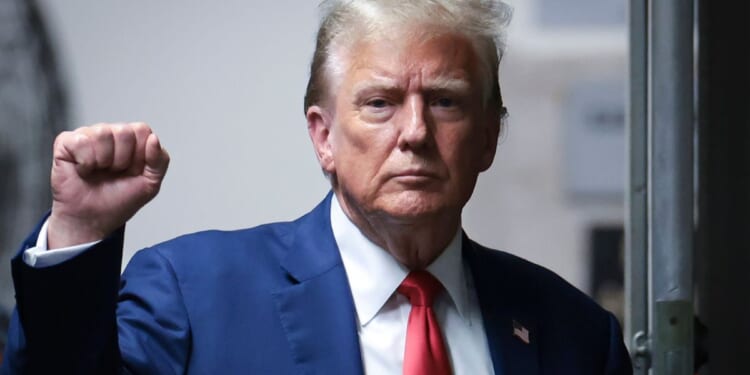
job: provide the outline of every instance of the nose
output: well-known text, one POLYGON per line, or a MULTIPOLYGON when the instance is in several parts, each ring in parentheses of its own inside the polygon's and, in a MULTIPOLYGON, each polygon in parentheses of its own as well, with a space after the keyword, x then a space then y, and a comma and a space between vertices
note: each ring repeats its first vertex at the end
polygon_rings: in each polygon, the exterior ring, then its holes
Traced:
POLYGON ((404 105, 403 122, 398 144, 400 149, 405 150, 409 149, 415 151, 422 149, 429 145, 431 135, 429 115, 426 110, 426 106, 422 98, 415 96, 408 99, 404 105))

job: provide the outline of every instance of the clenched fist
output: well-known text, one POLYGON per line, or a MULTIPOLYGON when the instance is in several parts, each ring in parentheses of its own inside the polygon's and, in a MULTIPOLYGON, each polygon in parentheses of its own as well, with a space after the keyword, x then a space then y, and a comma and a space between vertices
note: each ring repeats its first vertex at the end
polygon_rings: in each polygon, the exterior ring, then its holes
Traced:
POLYGON ((51 177, 53 204, 48 226, 48 248, 53 249, 75 245, 102 239, 121 226, 158 193, 169 163, 169 155, 162 147, 157 137, 146 123, 120 123, 116 124, 99 124, 62 133, 55 139, 51 177))

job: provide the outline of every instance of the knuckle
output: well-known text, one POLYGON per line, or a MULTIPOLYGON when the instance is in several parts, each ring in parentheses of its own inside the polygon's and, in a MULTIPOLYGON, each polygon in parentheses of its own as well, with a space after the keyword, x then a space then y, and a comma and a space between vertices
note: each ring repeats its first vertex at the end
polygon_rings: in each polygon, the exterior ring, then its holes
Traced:
POLYGON ((112 132, 123 132, 127 130, 127 125, 123 123, 115 123, 117 124, 112 124, 110 128, 111 128, 112 132))
POLYGON ((71 139, 73 132, 69 131, 63 131, 57 135, 54 141, 54 147, 60 147, 70 139, 71 139))
POLYGON ((108 126, 104 125, 97 125, 99 126, 94 126, 92 129, 92 134, 96 139, 101 140, 108 140, 112 133, 108 126))
POLYGON ((96 126, 101 124, 102 123, 98 123, 96 124, 89 125, 83 126, 77 127, 77 128, 72 131, 74 132, 86 132, 90 130, 92 128, 96 126))
POLYGON ((76 148, 78 148, 86 146, 90 144, 91 142, 91 138, 87 134, 79 132, 74 132, 76 133, 71 134, 70 141, 71 145, 76 148))
POLYGON ((152 133, 152 129, 151 128, 147 123, 143 122, 134 122, 129 124, 137 134, 148 134, 152 133))
POLYGON ((112 127, 112 134, 116 141, 125 143, 132 141, 133 137, 133 133, 131 129, 124 125, 119 124, 112 127))

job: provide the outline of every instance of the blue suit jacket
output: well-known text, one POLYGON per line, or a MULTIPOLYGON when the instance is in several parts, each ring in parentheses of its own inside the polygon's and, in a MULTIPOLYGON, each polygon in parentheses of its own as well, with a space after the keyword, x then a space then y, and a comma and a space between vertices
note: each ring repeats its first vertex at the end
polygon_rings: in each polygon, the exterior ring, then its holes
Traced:
MULTIPOLYGON (((350 289, 329 222, 330 195, 317 208, 294 222, 278 223, 232 232, 210 231, 184 236, 136 253, 120 278, 122 231, 62 265, 38 269, 27 267, 17 255, 12 264, 17 300, 2 374, 101 374, 114 373, 163 374, 363 374, 357 330, 357 321, 350 289)), ((614 317, 550 271, 508 254, 483 247, 463 236, 463 252, 473 274, 496 375, 568 374, 572 375, 631 374, 630 361, 622 341, 619 325, 614 317), (513 334, 514 321, 529 330, 530 342, 525 343, 513 334)), ((23 245, 24 249, 34 245, 38 230, 23 245)))

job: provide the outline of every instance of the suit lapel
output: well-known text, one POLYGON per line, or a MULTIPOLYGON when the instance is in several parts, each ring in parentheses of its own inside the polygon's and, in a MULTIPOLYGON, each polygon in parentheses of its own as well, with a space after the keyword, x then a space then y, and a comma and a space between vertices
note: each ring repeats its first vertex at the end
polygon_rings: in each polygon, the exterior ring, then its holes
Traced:
MULTIPOLYGON (((288 253, 280 264, 288 273, 293 284, 273 293, 280 319, 288 338, 294 359, 302 374, 363 374, 356 315, 346 274, 330 226, 330 194, 314 210, 296 222, 297 228, 288 253)), ((481 248, 463 235, 463 254, 470 267, 483 318, 483 322, 496 375, 539 375, 538 326, 534 310, 532 286, 514 284, 513 271, 502 259, 499 253, 481 248), (528 344, 514 330, 523 335, 523 330, 528 331, 528 344)))
POLYGON ((482 315, 484 327, 496 375, 539 375, 539 332, 536 318, 533 309, 533 295, 530 291, 530 286, 515 284, 512 276, 512 270, 504 262, 494 261, 502 258, 490 259, 490 255, 501 255, 488 253, 495 250, 481 249, 464 234, 463 241, 463 254, 468 263, 472 273, 482 315))
POLYGON ((318 373, 325 374, 363 374, 363 368, 360 351, 356 315, 349 285, 330 226, 330 205, 331 193, 312 212, 296 221, 297 229, 291 242, 290 249, 281 264, 292 280, 292 284, 274 293, 277 309, 293 353, 293 357, 301 373, 308 374, 318 373))

